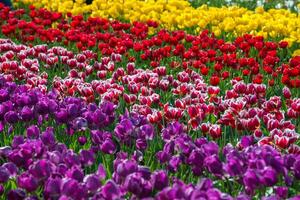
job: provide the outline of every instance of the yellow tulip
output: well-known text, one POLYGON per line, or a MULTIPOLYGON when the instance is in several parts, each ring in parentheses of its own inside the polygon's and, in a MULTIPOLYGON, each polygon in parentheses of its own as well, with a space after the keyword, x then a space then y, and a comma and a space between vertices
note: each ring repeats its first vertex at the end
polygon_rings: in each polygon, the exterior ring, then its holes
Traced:
POLYGON ((298 49, 293 52, 293 56, 300 56, 300 49, 298 49))
MULTIPOLYGON (((43 7, 54 11, 58 11, 63 13, 70 12, 77 14, 89 13, 91 16, 119 18, 124 18, 132 22, 137 20, 144 21, 151 19, 157 21, 161 26, 170 30, 174 30, 178 28, 182 29, 197 26, 196 31, 201 31, 211 25, 218 35, 225 31, 229 34, 240 35, 247 33, 261 34, 266 37, 276 37, 278 36, 288 38, 293 42, 299 42, 300 38, 300 16, 287 10, 281 9, 271 9, 267 11, 261 7, 257 7, 254 11, 235 6, 223 7, 220 8, 203 5, 197 8, 192 7, 188 0, 147 0, 143 1, 133 0, 94 0, 91 5, 86 5, 84 0, 76 0, 74 4, 72 0, 43 0, 39 1, 33 0, 17 0, 28 4, 32 4, 38 7, 43 7)), ((300 4, 298 6, 300 10, 300 4)))

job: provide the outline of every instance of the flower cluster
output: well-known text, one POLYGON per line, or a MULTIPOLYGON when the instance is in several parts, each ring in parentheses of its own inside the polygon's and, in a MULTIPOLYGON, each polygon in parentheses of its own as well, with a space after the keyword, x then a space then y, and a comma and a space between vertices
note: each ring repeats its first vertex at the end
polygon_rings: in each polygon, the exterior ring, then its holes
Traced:
MULTIPOLYGON (((31 48, 23 45, 17 45, 8 40, 3 40, 0 49, 4 53, 2 57, 4 61, 0 66, 7 80, 17 79, 26 81, 28 88, 38 88, 46 93, 49 74, 39 70, 56 70, 58 64, 69 69, 65 77, 55 76, 52 83, 57 98, 79 94, 88 102, 93 102, 96 96, 105 101, 109 101, 117 105, 123 102, 135 112, 145 116, 150 122, 160 124, 161 120, 171 121, 175 120, 188 121, 188 125, 195 130, 200 130, 204 135, 208 134, 215 139, 222 137, 221 125, 235 129, 240 132, 251 132, 262 143, 273 143, 277 146, 284 149, 291 147, 298 137, 297 131, 291 121, 285 120, 286 116, 297 119, 299 115, 297 108, 298 98, 293 99, 290 89, 286 86, 281 89, 285 97, 284 102, 287 107, 286 111, 282 109, 282 100, 277 96, 268 96, 268 88, 262 83, 263 74, 268 77, 271 73, 275 80, 279 69, 283 71, 282 79, 287 86, 297 88, 299 82, 298 57, 294 57, 288 64, 283 64, 276 70, 276 63, 281 59, 276 55, 270 56, 278 44, 267 42, 262 44, 260 55, 266 54, 261 61, 267 65, 262 68, 266 72, 261 73, 259 62, 250 57, 228 60, 227 56, 236 57, 226 52, 234 51, 238 48, 245 49, 243 53, 248 54, 248 49, 251 44, 258 45, 260 38, 247 35, 242 38, 237 38, 233 44, 220 44, 216 50, 194 50, 194 45, 182 55, 192 61, 184 61, 181 71, 168 74, 166 66, 153 66, 153 69, 137 69, 134 62, 127 62, 125 69, 116 67, 124 63, 122 54, 113 53, 108 57, 103 57, 98 61, 93 52, 89 50, 76 54, 61 47, 53 47, 48 49, 46 45, 38 45, 31 48), (234 77, 232 81, 228 81, 230 75, 224 76, 231 71, 231 76, 237 72, 244 74, 244 81, 248 80, 248 76, 253 77, 251 83, 245 84, 240 77, 234 77), (219 60, 214 66, 213 71, 209 77, 209 68, 203 63, 209 63, 211 60, 219 60), (176 95, 176 100, 171 101, 160 97, 168 95, 176 95), (192 60, 197 52, 206 56, 196 60, 192 60), (212 123, 211 116, 218 117, 217 124, 212 123), (94 75, 98 76, 99 80, 93 80, 89 83, 90 78, 94 75), (231 84, 226 84, 226 88, 222 88, 220 81, 231 84), (45 69, 40 69, 39 63, 45 63, 45 69), (223 56, 217 56, 217 51, 223 51, 223 56), (26 73, 20 73, 20 69, 24 69, 26 73), (19 58, 19 62, 14 59, 15 55, 19 58)), ((68 104, 61 107, 54 107, 57 122, 62 123, 78 121, 76 113, 68 114, 67 110, 68 104)), ((134 129, 125 115, 117 129, 116 136, 124 142, 128 142, 128 136, 118 133, 119 129, 127 129, 129 135, 134 129)), ((85 115, 83 111, 77 111, 83 114, 84 118, 95 119, 94 115, 100 118, 99 122, 88 121, 89 126, 100 128, 107 126, 102 119, 101 112, 91 112, 85 115)), ((197 42, 204 45, 204 41, 211 39, 211 43, 221 41, 204 33, 197 38, 193 38, 191 42, 197 42)), ((147 138, 153 138, 153 133, 147 133, 136 143, 145 147, 147 138)), ((150 65, 166 58, 152 57, 150 65)), ((176 47, 171 53, 177 55, 176 47)), ((68 97, 65 101, 73 103, 68 97)), ((134 125, 139 127, 144 123, 134 125)), ((146 127, 147 131, 154 132, 146 127)), ((208 44, 214 47, 214 43, 208 44)))
POLYGON ((178 28, 186 28, 197 27, 198 31, 210 26, 217 35, 221 35, 223 31, 227 34, 241 35, 250 32, 257 35, 262 35, 266 37, 283 37, 291 43, 299 41, 299 30, 295 25, 299 20, 297 14, 285 9, 276 9, 264 10, 263 7, 258 7, 255 11, 240 7, 232 6, 219 8, 204 5, 195 9, 189 1, 182 0, 156 1, 147 1, 147 2, 132 0, 122 0, 116 1, 96 0, 90 5, 85 4, 84 1, 76 1, 74 4, 73 1, 52 1, 38 2, 30 0, 22 0, 26 3, 30 3, 38 7, 43 7, 53 11, 65 13, 72 13, 76 15, 85 13, 89 13, 92 17, 119 18, 125 18, 132 22, 137 21, 146 21, 150 19, 158 22, 164 27, 170 30, 178 28))
MULTIPOLYGON (((132 198, 151 198, 155 190, 155 199, 194 199, 210 197, 221 199, 234 199, 230 196, 213 187, 213 183, 210 179, 204 178, 196 185, 190 184, 186 185, 178 178, 169 179, 168 175, 181 161, 194 168, 193 172, 199 175, 204 168, 215 176, 232 185, 241 184, 245 186, 245 191, 238 194, 238 199, 250 199, 256 189, 271 187, 275 190, 273 198, 287 198, 289 188, 285 186, 276 186, 282 176, 285 179, 284 183, 288 186, 300 179, 300 156, 295 154, 283 155, 269 146, 261 147, 253 146, 248 142, 243 142, 244 150, 240 151, 230 146, 224 147, 222 151, 226 161, 222 162, 218 155, 219 149, 218 145, 203 138, 199 138, 193 143, 191 139, 187 140, 188 136, 182 132, 181 124, 171 124, 162 134, 163 139, 168 141, 168 147, 163 147, 168 155, 174 151, 181 152, 180 155, 172 157, 169 162, 168 170, 156 170, 152 172, 149 168, 140 164, 143 159, 137 154, 130 157, 124 152, 117 153, 113 166, 112 178, 107 178, 107 172, 103 165, 95 163, 97 155, 93 149, 86 150, 82 149, 79 153, 75 153, 72 149, 68 149, 66 145, 57 141, 53 132, 53 128, 49 127, 44 131, 34 136, 28 134, 25 138, 21 136, 15 136, 11 145, 0 149, 1 156, 6 162, 0 166, 1 184, 5 184, 16 178, 17 188, 7 192, 7 199, 37 199, 35 191, 42 190, 43 198, 50 199, 123 199, 127 194, 132 194, 132 198), (86 173, 86 169, 92 166, 97 167, 94 172, 86 173)), ((31 132, 28 128, 27 132, 31 132)))
POLYGON ((300 126, 300 56, 292 56, 291 41, 270 41, 254 32, 246 34, 238 28, 231 39, 219 37, 218 32, 186 30, 173 30, 174 26, 181 28, 197 25, 200 13, 210 13, 212 28, 233 32, 222 20, 234 25, 226 16, 233 12, 240 12, 239 16, 243 15, 241 23, 247 27, 247 15, 262 17, 259 22, 251 18, 263 31, 271 33, 273 28, 264 26, 264 15, 276 14, 276 18, 294 16, 287 11, 263 11, 259 9, 254 12, 238 8, 193 8, 185 1, 156 2, 116 1, 96 1, 87 6, 81 1, 50 4, 52 12, 44 8, 37 9, 33 6, 14 10, 0 6, 1 27, 0 40, 0 198, 11 200, 20 199, 93 199, 158 199, 297 199, 300 175, 300 126), (93 16, 72 15, 82 12, 80 6, 93 16), (96 17, 94 6, 102 17, 115 17, 110 19, 96 17), (63 14, 61 5, 71 13, 63 14), (134 22, 124 22, 124 18, 134 22))
MULTIPOLYGON (((240 184, 244 185, 246 194, 254 194, 254 190, 264 187, 274 186, 278 181, 279 173, 284 179, 286 185, 290 185, 294 180, 288 174, 288 170, 293 168, 287 163, 292 154, 284 156, 281 155, 275 150, 268 145, 260 146, 253 146, 254 142, 254 136, 243 136, 237 148, 233 148, 231 144, 227 144, 222 150, 215 142, 210 142, 203 138, 198 138, 194 141, 184 130, 183 125, 177 122, 175 122, 168 125, 162 132, 162 137, 165 143, 162 151, 159 151, 156 155, 158 159, 161 163, 166 165, 167 169, 173 172, 178 171, 180 167, 186 165, 190 167, 195 176, 200 176, 206 173, 209 173, 220 179, 232 182, 236 181, 240 184)), ((299 153, 300 149, 298 146, 292 153, 299 153)), ((291 173, 297 174, 297 170, 291 173)), ((296 160, 300 158, 295 157, 296 160)))

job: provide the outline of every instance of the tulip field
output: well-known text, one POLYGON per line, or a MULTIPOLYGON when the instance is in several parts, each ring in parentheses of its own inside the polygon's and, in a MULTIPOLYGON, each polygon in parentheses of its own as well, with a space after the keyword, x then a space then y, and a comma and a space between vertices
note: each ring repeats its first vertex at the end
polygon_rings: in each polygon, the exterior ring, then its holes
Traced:
POLYGON ((95 0, 87 3, 83 0, 68 1, 56 0, 14 0, 12 8, 0 4, 0 199, 17 200, 140 200, 279 200, 283 199, 300 200, 300 4, 291 0, 286 1, 200 0, 187 1, 183 0, 95 0))

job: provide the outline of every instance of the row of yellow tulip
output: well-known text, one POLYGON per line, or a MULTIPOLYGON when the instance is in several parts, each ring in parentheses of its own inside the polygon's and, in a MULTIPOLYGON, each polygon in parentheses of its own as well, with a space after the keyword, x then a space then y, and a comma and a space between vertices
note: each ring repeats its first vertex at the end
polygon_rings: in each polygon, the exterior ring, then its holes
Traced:
POLYGON ((159 22, 161 26, 170 30, 189 28, 195 28, 196 31, 200 31, 207 27, 211 27, 211 29, 216 35, 220 35, 224 32, 237 36, 247 33, 273 38, 278 37, 288 41, 291 46, 294 43, 300 43, 300 16, 287 10, 281 9, 273 9, 266 11, 261 7, 257 7, 254 11, 238 7, 222 7, 222 8, 203 6, 196 8, 192 7, 188 1, 182 0, 148 0, 144 1, 132 0, 95 0, 89 5, 85 4, 85 0, 75 0, 75 3, 71 0, 43 0, 39 1, 31 0, 18 0, 24 3, 29 3, 39 7, 43 7, 53 11, 58 11, 64 13, 80 14, 87 13, 94 17, 117 18, 122 18, 131 21, 146 21, 149 19, 159 22))

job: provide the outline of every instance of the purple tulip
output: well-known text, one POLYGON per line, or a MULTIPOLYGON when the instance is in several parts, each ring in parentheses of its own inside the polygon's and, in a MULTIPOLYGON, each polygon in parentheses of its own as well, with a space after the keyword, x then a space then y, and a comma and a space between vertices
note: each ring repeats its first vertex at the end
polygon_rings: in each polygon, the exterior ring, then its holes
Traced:
POLYGON ((55 138, 54 134, 53 129, 52 127, 48 127, 41 135, 41 140, 42 140, 44 144, 49 146, 54 145, 56 141, 55 142, 55 138))
POLYGON ((215 155, 213 154, 217 155, 219 151, 219 146, 214 142, 207 142, 209 143, 205 144, 202 145, 203 151, 206 155, 215 155))
POLYGON ((156 156, 160 163, 165 163, 170 159, 171 159, 170 153, 169 155, 168 153, 164 151, 160 151, 156 153, 156 156))
POLYGON ((35 177, 39 179, 44 179, 48 177, 49 177, 53 170, 53 166, 52 165, 48 160, 42 159, 35 162, 35 163, 30 166, 29 172, 35 177))
POLYGON ((277 186, 279 187, 275 187, 275 191, 276 195, 283 199, 286 199, 288 194, 288 187, 282 186, 277 186))
POLYGON ((7 168, 6 168, 2 166, 0 168, 0 183, 4 183, 8 181, 10 174, 7 168))
POLYGON ((291 154, 288 154, 284 156, 284 164, 287 168, 288 169, 290 170, 293 166, 296 161, 295 155, 291 154))
POLYGON ((151 177, 152 183, 153 185, 156 190, 161 190, 166 187, 167 187, 169 183, 168 176, 166 172, 162 170, 158 170, 160 171, 155 171, 152 175, 152 179, 151 177))
POLYGON ((66 174, 68 170, 68 168, 66 164, 62 164, 62 163, 58 165, 56 169, 57 173, 62 174, 66 174))
POLYGON ((78 142, 81 146, 82 145, 86 144, 87 140, 88 139, 84 136, 80 136, 79 138, 78 136, 78 142))
POLYGON ((206 193, 206 192, 198 190, 193 190, 190 197, 190 200, 204 199, 208 199, 209 198, 206 193))
POLYGON ((224 199, 220 197, 222 196, 222 194, 218 189, 212 188, 207 191, 206 192, 207 196, 212 199, 224 199))
POLYGON ((107 102, 102 103, 101 105, 101 109, 105 114, 110 115, 114 115, 115 107, 116 106, 112 103, 107 101, 107 102))
POLYGON ((75 166, 73 165, 78 165, 78 167, 81 163, 81 156, 80 156, 76 154, 71 150, 68 150, 64 155, 64 160, 65 164, 66 164, 70 167, 75 166))
POLYGON ((22 120, 25 121, 29 121, 33 119, 34 115, 33 111, 32 110, 32 109, 27 106, 26 106, 22 108, 20 115, 22 120))
POLYGON ((14 189, 16 190, 10 190, 7 195, 7 200, 21 200, 25 199, 26 195, 26 194, 23 190, 19 189, 14 189))
POLYGON ((23 173, 17 177, 17 183, 19 187, 24 189, 29 192, 31 192, 35 191, 38 187, 39 185, 37 179, 28 173, 24 172, 26 173, 23 173))
POLYGON ((245 148, 251 146, 253 144, 254 140, 253 136, 243 136, 241 139, 241 140, 240 144, 242 148, 245 148))
POLYGON ((149 124, 146 124, 140 127, 139 137, 141 137, 148 140, 152 140, 154 136, 154 130, 153 126, 149 124))
POLYGON ((31 91, 26 95, 22 95, 20 100, 23 104, 24 105, 33 105, 37 103, 38 101, 38 97, 35 91, 33 91, 35 90, 31 91))
POLYGON ((9 100, 9 94, 7 90, 5 89, 0 89, 0 101, 1 103, 6 101, 9 100))
POLYGON ((142 195, 143 189, 143 183, 141 183, 145 180, 143 178, 134 173, 132 174, 131 174, 127 176, 125 181, 124 186, 127 190, 135 195, 140 196, 142 195))
POLYGON ((61 109, 57 112, 55 112, 55 118, 58 123, 66 123, 68 120, 68 113, 66 109, 61 109))
POLYGON ((132 160, 133 159, 137 162, 139 163, 142 162, 143 158, 143 153, 141 151, 137 150, 135 151, 134 152, 132 156, 132 160))
POLYGON ((183 133, 184 133, 182 124, 180 124, 180 123, 176 121, 177 122, 175 122, 168 124, 167 128, 163 129, 162 132, 162 136, 163 140, 167 142, 168 141, 172 138, 176 136, 178 136, 182 134, 183 133))
POLYGON ((1 107, 0 112, 1 110, 1 115, 4 115, 8 112, 13 110, 14 106, 12 102, 13 101, 7 101, 2 103, 0 109, 1 107))
POLYGON ((140 150, 145 150, 147 147, 147 141, 144 139, 137 139, 136 142, 136 148, 140 150))
POLYGON ((116 183, 111 180, 109 180, 101 189, 101 193, 104 199, 115 200, 120 198, 121 194, 120 188, 119 187, 116 183))
POLYGON ((79 182, 83 182, 82 181, 84 177, 84 173, 79 167, 73 166, 72 168, 67 171, 66 176, 75 180, 79 182))
POLYGON ((97 109, 93 114, 93 123, 100 127, 104 127, 106 124, 106 114, 101 111, 103 110, 97 109))
POLYGON ((114 132, 116 136, 120 141, 125 142, 129 140, 130 140, 131 133, 134 127, 132 123, 129 119, 123 119, 115 128, 114 132))
POLYGON ((18 168, 17 167, 14 163, 10 162, 6 162, 8 163, 5 163, 1 166, 4 167, 8 170, 10 175, 8 176, 13 177, 14 177, 16 176, 18 172, 18 168))
POLYGON ((222 176, 223 172, 222 162, 220 160, 217 155, 213 154, 214 155, 209 156, 204 159, 204 165, 207 169, 210 172, 214 174, 214 175, 219 177, 222 176))
POLYGON ((16 148, 20 145, 24 143, 24 139, 23 136, 15 135, 17 136, 14 136, 12 143, 11 147, 12 146, 14 148, 16 148))
POLYGON ((106 172, 102 164, 99 164, 98 167, 96 174, 100 179, 100 180, 104 180, 106 176, 106 172))
POLYGON ((158 200, 169 199, 184 199, 188 198, 188 195, 186 193, 187 190, 193 190, 193 188, 189 188, 188 186, 180 184, 175 184, 171 187, 167 187, 157 194, 156 197, 158 200))
POLYGON ((293 168, 294 174, 296 178, 296 179, 300 179, 300 159, 298 159, 295 163, 294 161, 293 168))
POLYGON ((49 161, 50 161, 54 164, 58 164, 63 162, 63 158, 61 153, 57 151, 49 152, 51 151, 47 152, 47 159, 49 159, 49 161))
POLYGON ((113 141, 109 138, 107 138, 100 146, 100 148, 103 153, 109 154, 113 154, 116 150, 116 146, 113 141))
POLYGON ((45 100, 41 100, 36 104, 35 108, 38 114, 44 115, 45 114, 49 113, 49 106, 47 101, 45 100))
POLYGON ((262 178, 263 180, 263 184, 269 187, 275 185, 277 182, 277 173, 273 168, 269 167, 267 167, 267 168, 263 170, 262 174, 263 178, 262 178))
POLYGON ((90 150, 80 150, 81 161, 84 165, 88 166, 92 165, 95 161, 95 157, 94 153, 90 150))
POLYGON ((88 120, 82 117, 78 117, 74 119, 72 124, 72 128, 74 128, 76 130, 81 130, 87 128, 88 124, 88 120))
POLYGON ((68 149, 67 148, 65 144, 61 143, 57 143, 54 148, 55 148, 55 150, 61 153, 63 153, 67 152, 68 149))
POLYGON ((75 194, 77 189, 79 188, 79 184, 76 180, 69 178, 62 180, 62 187, 61 185, 62 192, 61 190, 62 194, 63 194, 70 197, 75 194))
POLYGON ((40 132, 39 128, 35 125, 32 125, 28 127, 26 131, 26 134, 27 138, 36 139, 39 137, 40 133, 40 132))
POLYGON ((94 174, 90 174, 85 176, 83 181, 86 187, 90 192, 94 193, 100 188, 101 184, 100 180, 98 176, 94 174))
POLYGON ((125 177, 132 173, 137 171, 137 164, 132 160, 123 160, 119 165, 118 163, 116 170, 115 170, 117 174, 123 177, 125 177))
POLYGON ((243 172, 243 162, 237 158, 230 158, 232 159, 228 159, 227 163, 224 166, 224 170, 231 176, 237 176, 242 174, 243 172))
POLYGON ((254 189, 258 187, 260 182, 258 177, 255 171, 250 169, 248 170, 247 170, 245 174, 243 176, 243 183, 250 192, 253 192, 254 189))
POLYGON ((178 136, 175 140, 175 146, 179 147, 175 149, 178 151, 180 151, 185 155, 191 154, 190 153, 194 147, 192 145, 193 142, 191 138, 185 134, 178 136))
POLYGON ((206 178, 202 178, 198 184, 197 187, 199 190, 206 191, 211 188, 213 188, 213 183, 211 179, 206 178))
POLYGON ((25 166, 26 162, 26 159, 25 161, 24 156, 19 154, 19 150, 15 149, 17 150, 14 150, 10 152, 9 153, 7 156, 9 160, 15 164, 19 167, 21 166, 25 166))
POLYGON ((196 166, 201 168, 203 166, 203 162, 205 157, 205 154, 201 151, 198 149, 194 149, 190 154, 188 158, 188 163, 196 166))
POLYGON ((149 168, 150 167, 142 166, 138 166, 138 170, 137 171, 141 177, 145 179, 146 180, 150 180, 151 178, 151 172, 149 168))
MULTIPOLYGON (((47 104, 48 108, 47 112, 49 112, 49 114, 52 113, 56 112, 58 109, 58 103, 53 99, 47 99, 47 104)), ((47 114, 46 112, 45 114, 47 114)))
POLYGON ((2 184, 0 184, 0 194, 1 196, 4 192, 4 188, 2 184))
POLYGON ((203 138, 197 138, 195 141, 195 145, 200 148, 203 146, 201 145, 203 145, 207 143, 208 143, 207 138, 201 137, 203 138))
POLYGON ((13 126, 10 125, 8 129, 7 134, 10 135, 12 134, 14 130, 13 126))
POLYGON ((182 162, 180 157, 178 156, 173 156, 170 160, 168 165, 168 169, 173 172, 176 172, 177 171, 179 166, 182 162))
POLYGON ((49 178, 45 184, 44 191, 46 197, 53 198, 58 198, 60 195, 61 190, 62 180, 58 178, 52 179, 54 178, 49 178))
POLYGON ((67 112, 68 116, 72 117, 73 118, 77 117, 80 113, 80 109, 79 105, 77 105, 73 103, 68 105, 67 106, 67 112))
POLYGON ((11 124, 13 124, 17 122, 18 122, 19 118, 17 113, 13 111, 8 111, 10 112, 7 112, 4 116, 5 121, 11 124))

